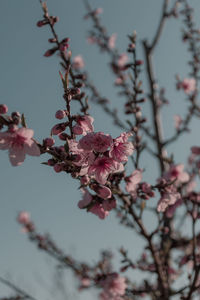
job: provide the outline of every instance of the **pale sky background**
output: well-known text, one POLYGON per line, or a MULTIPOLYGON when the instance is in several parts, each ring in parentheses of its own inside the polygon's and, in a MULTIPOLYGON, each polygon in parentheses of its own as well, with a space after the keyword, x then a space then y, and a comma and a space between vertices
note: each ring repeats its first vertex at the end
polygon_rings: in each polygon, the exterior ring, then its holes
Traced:
MULTIPOLYGON (((142 244, 133 233, 119 226, 113 212, 104 222, 95 216, 77 208, 77 204, 81 197, 77 182, 64 173, 56 174, 53 169, 40 164, 46 157, 37 158, 27 157, 23 165, 15 168, 10 165, 7 153, 2 151, 0 155, 0 183, 1 189, 0 208, 0 276, 9 276, 13 281, 29 292, 39 300, 51 299, 46 291, 52 289, 51 277, 54 269, 54 262, 35 248, 20 231, 20 227, 16 222, 16 214, 23 209, 29 211, 38 228, 42 233, 49 232, 60 247, 67 253, 73 253, 78 259, 92 262, 98 259, 100 249, 112 249, 116 255, 116 271, 118 268, 119 256, 116 251, 123 245, 128 248, 132 256, 136 258, 140 253, 142 244)), ((38 0, 0 0, 0 37, 1 41, 0 54, 0 103, 7 103, 10 112, 15 111, 23 112, 27 119, 28 126, 34 129, 36 138, 40 141, 49 135, 50 129, 56 122, 54 115, 56 110, 64 108, 64 103, 62 97, 63 92, 58 73, 60 69, 58 57, 44 58, 43 54, 49 47, 47 40, 51 37, 48 27, 38 28, 35 23, 41 19, 42 13, 38 0)), ((59 37, 71 37, 70 45, 74 56, 79 54, 83 55, 86 67, 91 77, 103 95, 112 100, 112 106, 118 106, 123 102, 123 98, 119 98, 113 88, 114 78, 108 66, 109 61, 106 54, 101 54, 95 46, 91 46, 86 42, 87 32, 91 23, 82 19, 85 13, 83 4, 81 0, 48 0, 49 13, 58 16, 61 20, 55 25, 59 37)), ((137 31, 139 40, 146 38, 150 39, 154 33, 159 19, 162 0, 89 0, 93 8, 102 7, 104 11, 102 19, 108 30, 109 34, 118 33, 116 45, 121 52, 125 52, 128 44, 127 34, 137 31)), ((183 93, 177 93, 175 87, 175 74, 180 74, 182 78, 187 77, 188 73, 186 46, 182 43, 180 30, 183 26, 180 20, 171 19, 168 23, 155 54, 156 68, 160 86, 165 86, 172 107, 165 108, 164 113, 165 133, 168 137, 173 130, 173 114, 184 113, 185 101, 183 93)), ((169 148, 174 151, 178 163, 185 161, 191 145, 200 145, 198 122, 192 122, 193 133, 181 138, 178 146, 169 148)), ((110 133, 115 137, 120 134, 120 130, 114 127, 99 107, 93 106, 91 112, 95 119, 95 130, 110 133)), ((156 163, 147 155, 142 164, 147 170, 146 179, 153 183, 156 178, 156 163)), ((92 300, 98 297, 82 293, 74 297, 70 295, 69 299, 92 300)), ((0 297, 8 296, 11 291, 0 283, 0 297)), ((200 5, 199 0, 190 0, 191 4, 195 7, 196 15, 200 16, 200 5)), ((138 46, 138 58, 143 59, 143 50, 138 46)), ((68 276, 65 283, 67 288, 73 283, 68 276)), ((148 104, 143 113, 149 117, 148 104)), ((130 277, 136 280, 137 273, 132 272, 130 277)), ((150 224, 153 220, 147 220, 150 224)))

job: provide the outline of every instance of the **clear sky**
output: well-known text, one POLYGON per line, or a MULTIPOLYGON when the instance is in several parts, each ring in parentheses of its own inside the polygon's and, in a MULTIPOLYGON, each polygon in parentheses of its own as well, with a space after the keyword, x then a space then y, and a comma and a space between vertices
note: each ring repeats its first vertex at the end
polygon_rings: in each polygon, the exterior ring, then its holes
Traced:
MULTIPOLYGON (((113 212, 106 220, 102 221, 95 216, 77 208, 77 204, 81 197, 77 182, 64 173, 56 174, 52 169, 40 164, 45 158, 37 158, 27 157, 23 165, 15 168, 11 166, 8 160, 7 153, 2 151, 0 155, 0 183, 1 189, 0 208, 0 277, 9 274, 11 279, 40 299, 49 299, 44 287, 52 288, 52 281, 48 279, 54 265, 53 261, 49 260, 28 241, 15 220, 17 213, 21 210, 29 211, 38 228, 42 232, 50 232, 53 238, 66 253, 74 253, 77 258, 81 260, 96 261, 99 256, 99 249, 113 249, 118 259, 117 251, 122 245, 128 248, 133 257, 137 257, 140 253, 141 242, 130 232, 119 226, 113 212)), ((43 54, 49 47, 47 40, 51 36, 48 27, 36 28, 36 22, 41 19, 42 13, 38 0, 0 0, 0 37, 1 41, 0 54, 0 103, 7 103, 10 112, 15 111, 24 112, 27 119, 28 126, 34 129, 36 138, 40 141, 49 135, 50 129, 56 122, 54 115, 56 110, 64 108, 62 97, 63 92, 58 74, 59 68, 59 57, 44 58, 43 54)), ((82 0, 48 0, 49 12, 60 17, 60 22, 55 26, 60 37, 70 37, 70 44, 73 55, 82 54, 87 69, 92 79, 103 95, 109 98, 114 106, 119 106, 123 99, 118 97, 116 92, 113 88, 114 78, 108 66, 109 59, 105 54, 101 54, 95 46, 88 45, 86 41, 87 33, 91 23, 83 20, 85 12, 82 0)), ((125 52, 128 44, 127 34, 137 31, 139 40, 146 38, 151 39, 159 20, 162 0, 93 0, 89 2, 94 7, 102 7, 104 11, 102 19, 108 30, 109 34, 117 33, 117 46, 121 52, 125 52)), ((175 90, 175 76, 178 72, 183 77, 188 76, 187 55, 185 47, 181 42, 181 35, 180 30, 183 26, 179 20, 171 19, 167 25, 163 36, 155 54, 156 69, 159 79, 159 85, 165 87, 171 107, 165 109, 164 116, 165 133, 168 137, 173 129, 173 114, 184 113, 184 96, 175 90)), ((192 122, 193 134, 187 135, 187 144, 185 137, 181 139, 179 145, 169 150, 174 151, 177 162, 184 161, 191 145, 200 143, 197 138, 199 130, 196 122, 192 122)), ((95 130, 110 133, 114 137, 119 135, 120 131, 113 127, 112 123, 98 106, 92 106, 91 113, 95 119, 95 130)), ((147 178, 151 183, 156 173, 156 168, 151 158, 147 156, 143 161, 143 165, 147 170, 147 178)), ((200 15, 200 5, 199 0, 190 0, 191 4, 195 7, 196 15, 200 15)), ((0 282, 0 297, 5 296, 8 290, 0 282)), ((81 300, 90 300, 95 298, 84 293, 79 295, 81 300)), ((138 57, 143 59, 143 51, 139 45, 138 50, 138 57)), ((148 104, 143 112, 149 117, 148 104)), ((71 281, 67 277, 66 282, 67 289, 71 281)), ((134 272, 131 277, 136 281, 136 276, 134 272)))

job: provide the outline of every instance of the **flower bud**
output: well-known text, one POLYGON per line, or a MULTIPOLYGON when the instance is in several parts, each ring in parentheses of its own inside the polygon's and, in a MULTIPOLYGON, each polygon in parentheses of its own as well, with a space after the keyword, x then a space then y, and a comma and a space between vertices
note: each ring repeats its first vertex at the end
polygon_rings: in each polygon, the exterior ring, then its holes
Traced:
POLYGON ((8 108, 7 105, 3 104, 0 104, 0 114, 6 114, 8 112, 8 108))

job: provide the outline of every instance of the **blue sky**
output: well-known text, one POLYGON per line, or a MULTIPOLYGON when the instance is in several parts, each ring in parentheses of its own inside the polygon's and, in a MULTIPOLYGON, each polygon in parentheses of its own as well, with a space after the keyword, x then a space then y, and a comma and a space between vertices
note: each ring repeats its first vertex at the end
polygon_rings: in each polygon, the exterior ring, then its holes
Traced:
MULTIPOLYGON (((0 263, 0 277, 10 273, 10 278, 26 289, 31 291, 39 299, 48 299, 46 293, 36 278, 41 277, 51 286, 49 278, 49 270, 53 269, 53 262, 46 259, 44 254, 40 253, 26 238, 15 221, 17 213, 21 210, 28 210, 41 232, 50 232, 59 246, 82 260, 96 261, 99 255, 99 249, 112 248, 116 254, 121 245, 130 249, 130 254, 136 257, 140 254, 142 242, 138 241, 134 234, 118 225, 118 221, 114 217, 114 213, 104 221, 77 208, 78 201, 81 197, 77 182, 65 174, 56 174, 52 169, 40 164, 45 159, 28 157, 22 166, 14 168, 9 164, 7 153, 2 151, 0 155, 0 164, 1 168, 0 177, 1 186, 0 233, 1 248, 0 263)), ((37 21, 41 19, 42 12, 38 1, 28 0, 0 0, 0 35, 1 39, 0 56, 1 65, 0 72, 0 102, 8 104, 9 112, 18 111, 25 113, 29 127, 34 129, 36 138, 41 141, 49 135, 50 129, 56 122, 54 115, 57 110, 65 107, 62 98, 63 91, 58 74, 60 69, 58 57, 46 58, 42 56, 48 48, 48 39, 51 35, 47 27, 40 28, 36 27, 37 21)), ((60 37, 71 37, 70 46, 74 56, 80 54, 84 57, 86 68, 90 72, 90 76, 103 95, 111 99, 112 106, 119 106, 123 99, 118 97, 116 92, 113 88, 114 78, 108 66, 109 59, 105 54, 101 54, 95 46, 91 46, 86 42, 87 32, 91 23, 82 20, 85 13, 82 1, 74 0, 48 0, 49 12, 60 17, 60 21, 55 27, 60 37)), ((108 0, 92 0, 92 7, 102 7, 104 11, 102 19, 108 30, 109 34, 117 33, 117 46, 121 52, 125 52, 128 44, 127 34, 137 31, 139 40, 146 38, 151 39, 158 23, 162 0, 108 0)), ((180 30, 182 26, 180 20, 172 19, 167 24, 164 34, 155 53, 156 70, 160 86, 165 86, 171 106, 165 109, 163 116, 165 136, 169 136, 173 129, 173 115, 177 113, 184 113, 184 95, 176 92, 175 87, 175 76, 178 72, 183 77, 188 76, 187 54, 185 47, 181 42, 180 30)), ((179 145, 171 147, 169 151, 174 151, 178 162, 184 161, 189 151, 190 145, 199 143, 197 138, 198 130, 197 122, 192 122, 193 133, 187 136, 187 144, 185 137, 181 139, 179 145)), ((95 130, 110 133, 115 137, 120 134, 119 129, 114 128, 111 121, 104 115, 99 107, 92 105, 91 112, 95 119, 95 130)), ((154 180, 152 174, 156 175, 156 163, 147 155, 142 163, 147 170, 147 180, 154 180)), ((198 0, 191 0, 191 4, 195 7, 196 16, 200 14, 200 5, 198 0)), ((85 294, 80 294, 80 300, 90 300, 95 298, 85 294)), ((8 289, 0 285, 0 296, 5 296, 8 289)), ((139 44, 138 49, 138 57, 143 59, 143 51, 139 44)), ((149 117, 149 109, 148 104, 144 110, 145 115, 149 117)), ((135 281, 136 276, 133 272, 132 277, 135 281)), ((69 285, 70 277, 65 284, 69 285)))

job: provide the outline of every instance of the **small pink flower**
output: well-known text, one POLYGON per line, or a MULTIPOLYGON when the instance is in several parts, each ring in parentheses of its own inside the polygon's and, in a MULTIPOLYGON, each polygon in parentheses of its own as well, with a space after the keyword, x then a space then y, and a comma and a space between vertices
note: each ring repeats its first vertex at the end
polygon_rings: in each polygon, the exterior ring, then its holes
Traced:
POLYGON ((97 203, 96 203, 89 209, 89 213, 90 212, 96 215, 101 219, 105 219, 109 214, 109 212, 105 210, 104 209, 102 205, 103 204, 97 203))
POLYGON ((100 157, 96 159, 92 165, 91 164, 88 170, 88 175, 94 175, 95 178, 97 182, 104 185, 106 183, 108 176, 116 170, 116 165, 112 158, 105 157, 100 157))
POLYGON ((126 133, 122 133, 119 137, 113 140, 113 144, 112 144, 110 152, 109 151, 110 157, 119 162, 125 162, 128 160, 128 156, 130 156, 133 152, 134 148, 132 143, 127 141, 129 140, 128 139, 131 134, 126 133))
POLYGON ((159 212, 165 212, 168 207, 175 204, 177 200, 179 200, 181 197, 180 193, 178 193, 175 187, 176 186, 171 185, 167 187, 166 186, 165 190, 162 195, 158 203, 157 210, 159 212))
POLYGON ((196 87, 196 80, 193 78, 185 78, 180 84, 180 88, 182 88, 186 94, 189 94, 195 91, 196 87))
POLYGON ((77 117, 76 121, 77 123, 73 128, 73 130, 74 134, 79 135, 85 135, 89 132, 93 132, 94 130, 94 128, 92 124, 93 124, 94 120, 91 116, 87 115, 83 116, 81 116, 77 117))
POLYGON ((72 63, 72 67, 77 70, 79 70, 85 67, 83 66, 85 65, 83 59, 81 55, 78 55, 74 57, 72 63))
POLYGON ((121 56, 120 54, 117 62, 118 67, 123 68, 124 66, 128 61, 128 57, 126 53, 122 53, 121 56))
POLYGON ((142 171, 138 169, 139 170, 135 170, 129 177, 126 177, 126 191, 131 194, 133 198, 136 198, 137 196, 137 188, 139 183, 141 182, 142 178, 142 171))
POLYGON ((178 184, 187 183, 185 182, 189 181, 189 177, 188 173, 183 171, 184 167, 184 165, 183 164, 179 164, 177 165, 172 165, 170 168, 170 169, 164 176, 165 179, 172 181, 176 180, 175 183, 175 185, 180 185, 178 184))
POLYGON ((8 108, 7 105, 3 104, 0 104, 0 114, 6 114, 8 112, 8 108))
POLYGON ((78 147, 84 149, 82 150, 90 151, 95 150, 93 151, 100 152, 105 152, 110 147, 112 143, 112 139, 110 135, 106 135, 102 132, 98 132, 96 133, 89 133, 86 135, 81 139, 80 139, 78 147))
POLYGON ((82 189, 83 197, 83 199, 78 202, 78 206, 81 210, 82 209, 86 207, 91 203, 93 198, 91 194, 89 193, 87 189, 83 188, 85 189, 82 189))
POLYGON ((10 161, 13 166, 18 166, 22 164, 25 159, 26 154, 33 156, 39 156, 40 154, 40 150, 35 141, 32 139, 34 132, 32 129, 28 129, 23 127, 22 128, 18 128, 15 130, 11 132, 7 131, 8 132, 0 132, 0 149, 3 150, 9 149, 9 157, 10 161))
POLYGON ((117 34, 115 33, 111 35, 108 41, 108 45, 109 49, 114 49, 115 48, 115 44, 117 36, 117 34))
MULTIPOLYGON (((103 293, 108 295, 109 297, 110 295, 110 299, 119 299, 116 297, 123 296, 125 293, 125 291, 127 287, 126 281, 124 277, 120 277, 119 274, 115 273, 114 273, 107 275, 106 279, 102 280, 100 283, 104 290, 103 293)), ((106 299, 105 297, 104 299, 106 299)), ((109 299, 108 297, 107 299, 109 299)))
POLYGON ((20 212, 17 218, 17 220, 20 224, 25 225, 29 223, 30 221, 30 214, 28 212, 24 211, 23 211, 21 212, 20 212))

